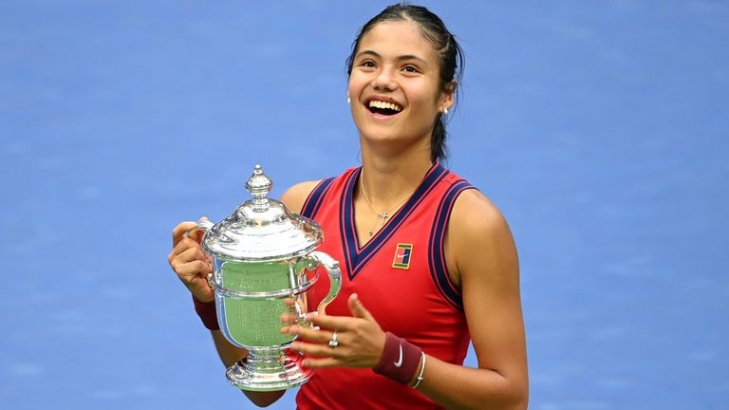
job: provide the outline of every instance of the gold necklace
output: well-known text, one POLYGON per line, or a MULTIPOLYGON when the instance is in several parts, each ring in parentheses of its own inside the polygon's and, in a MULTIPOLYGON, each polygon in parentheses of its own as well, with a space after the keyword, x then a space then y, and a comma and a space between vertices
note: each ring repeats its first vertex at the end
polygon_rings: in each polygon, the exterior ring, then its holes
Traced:
POLYGON ((400 202, 388 211, 384 212, 378 212, 374 207, 369 199, 365 189, 364 188, 364 175, 362 172, 361 177, 361 181, 360 187, 364 198, 366 202, 370 208, 378 217, 371 228, 368 232, 370 237, 372 237, 377 223, 381 220, 380 228, 385 225, 386 221, 390 216, 390 213, 394 211, 404 204, 412 195, 414 191, 408 195, 400 202))

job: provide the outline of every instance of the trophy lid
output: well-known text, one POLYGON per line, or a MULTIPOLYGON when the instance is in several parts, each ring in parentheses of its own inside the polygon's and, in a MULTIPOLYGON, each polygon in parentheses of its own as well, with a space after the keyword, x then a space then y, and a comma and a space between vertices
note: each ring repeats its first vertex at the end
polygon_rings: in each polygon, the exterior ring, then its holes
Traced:
POLYGON ((203 248, 215 258, 248 262, 260 262, 284 260, 305 255, 314 250, 323 240, 322 230, 314 221, 291 212, 280 202, 267 197, 274 183, 264 173, 260 165, 255 165, 253 173, 245 186, 254 198, 239 205, 233 214, 211 227, 205 234, 202 241, 203 248))

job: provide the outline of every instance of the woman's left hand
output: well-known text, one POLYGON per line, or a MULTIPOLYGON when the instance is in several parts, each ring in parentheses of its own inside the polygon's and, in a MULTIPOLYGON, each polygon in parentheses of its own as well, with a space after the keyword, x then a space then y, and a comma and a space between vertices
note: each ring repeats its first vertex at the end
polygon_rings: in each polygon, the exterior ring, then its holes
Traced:
POLYGON ((305 327, 294 325, 282 328, 282 332, 298 336, 298 340, 292 343, 291 349, 303 353, 305 357, 302 366, 314 369, 339 366, 361 368, 370 368, 375 366, 379 361, 383 351, 385 342, 385 334, 368 310, 363 305, 356 294, 352 294, 347 302, 353 317, 329 316, 322 312, 318 314, 308 314, 305 320, 311 323, 313 327, 305 327))

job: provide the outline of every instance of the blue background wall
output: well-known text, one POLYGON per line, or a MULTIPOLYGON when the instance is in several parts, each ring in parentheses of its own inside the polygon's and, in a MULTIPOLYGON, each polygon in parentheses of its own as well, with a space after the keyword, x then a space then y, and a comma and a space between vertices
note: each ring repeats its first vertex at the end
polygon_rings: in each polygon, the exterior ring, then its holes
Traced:
MULTIPOLYGON (((207 334, 192 311, 189 295, 166 264, 172 226, 205 215, 220 221, 248 196, 243 186, 256 162, 275 180, 274 196, 296 181, 334 175, 358 162, 357 135, 346 108, 344 62, 357 29, 389 2, 283 1, 268 2, 7 0, 0 3, 0 274, 3 280, 0 303, 0 404, 12 409, 149 409, 252 408, 226 381, 207 334)), ((727 244, 729 240, 729 3, 711 0, 502 2, 423 2, 442 16, 467 52, 463 97, 450 125, 450 167, 476 184, 498 204, 510 222, 520 250, 524 312, 528 331, 532 409, 724 409, 729 399, 727 244)), ((272 408, 293 409, 293 392, 272 408)))

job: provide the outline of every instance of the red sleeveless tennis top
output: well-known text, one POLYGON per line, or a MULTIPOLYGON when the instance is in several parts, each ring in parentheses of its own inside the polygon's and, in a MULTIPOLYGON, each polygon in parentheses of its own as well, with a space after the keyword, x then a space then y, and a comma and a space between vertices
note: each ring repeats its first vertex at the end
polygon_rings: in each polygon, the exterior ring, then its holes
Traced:
MULTIPOLYGON (((351 316, 347 303, 349 296, 355 292, 385 332, 389 331, 422 348, 425 353, 451 363, 462 364, 466 356, 470 340, 460 292, 451 282, 447 270, 443 247, 449 216, 456 198, 463 190, 475 188, 465 180, 436 163, 429 171, 416 191, 397 213, 388 218, 384 227, 364 246, 360 246, 355 229, 353 198, 361 167, 349 169, 338 177, 322 180, 309 195, 300 214, 313 219, 322 227, 325 237, 320 249, 339 261, 342 274, 342 291, 326 309, 328 315, 351 316)), ((309 381, 300 388, 296 401, 299 410, 328 409, 383 409, 436 409, 441 408, 416 390, 376 374, 370 369, 333 368, 317 370, 309 381)), ((309 291, 310 305, 315 309, 329 290, 326 272, 320 272, 320 282, 309 291)))

